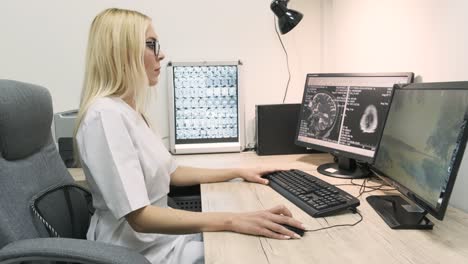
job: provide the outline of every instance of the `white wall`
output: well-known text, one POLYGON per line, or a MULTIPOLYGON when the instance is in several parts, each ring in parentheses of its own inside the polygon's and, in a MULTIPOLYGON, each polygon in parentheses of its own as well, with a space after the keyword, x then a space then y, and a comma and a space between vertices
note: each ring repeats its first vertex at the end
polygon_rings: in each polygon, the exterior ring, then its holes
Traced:
MULTIPOLYGON (((281 103, 287 79, 287 70, 283 52, 273 26, 273 14, 269 8, 271 0, 201 0, 195 1, 173 0, 169 1, 155 0, 138 1, 122 0, 95 1, 91 0, 75 1, 45 0, 37 1, 3 1, 0 11, 0 22, 2 29, 0 48, 0 78, 14 79, 39 84, 48 88, 52 94, 54 105, 54 113, 77 108, 84 74, 84 61, 88 30, 91 22, 96 14, 108 7, 120 7, 138 10, 152 17, 156 31, 160 38, 162 49, 166 56, 166 61, 236 60, 241 59, 244 64, 242 85, 244 85, 246 102, 247 143, 253 143, 254 133, 254 104, 281 103)), ((320 71, 320 43, 318 39, 320 35, 320 0, 292 0, 289 6, 304 13, 304 19, 295 30, 283 36, 285 45, 289 52, 292 75, 289 94, 286 102, 300 102, 306 73, 320 71)), ((163 68, 155 97, 150 106, 149 112, 153 123, 162 136, 168 135, 168 117, 166 72, 163 68)))
MULTIPOLYGON (((128 0, 95 1, 91 0, 73 1, 48 0, 34 1, 3 1, 0 11, 0 24, 2 28, 0 47, 0 78, 14 79, 39 84, 48 88, 52 94, 55 112, 77 108, 84 71, 84 56, 89 25, 96 14, 108 7, 120 7, 138 10, 152 17, 168 61, 229 60, 241 59, 244 63, 243 85, 245 89, 246 105, 247 142, 253 143, 254 104, 281 103, 287 78, 286 66, 282 50, 273 27, 273 15, 269 8, 270 0, 203 0, 193 1, 173 0, 169 1, 157 0, 134 1, 128 0)), ((289 6, 304 13, 304 19, 298 27, 283 37, 290 59, 292 78, 286 102, 299 102, 302 95, 305 74, 309 72, 353 72, 414 71, 422 81, 448 81, 468 79, 468 32, 465 26, 468 22, 468 0, 292 0, 289 6)), ((162 136, 168 135, 166 77, 163 70, 156 95, 150 107, 151 118, 162 136)), ((463 162, 452 200, 454 205, 468 211, 467 195, 464 191, 468 185, 468 163, 463 162)))
MULTIPOLYGON (((375 72, 398 71, 412 71, 418 76, 417 80, 426 82, 449 81, 468 81, 468 32, 467 28, 468 20, 466 13, 468 9, 468 0, 378 0, 322 0, 323 5, 322 72, 375 72)), ((461 167, 451 201, 453 205, 468 212, 468 175, 467 153, 461 167)))

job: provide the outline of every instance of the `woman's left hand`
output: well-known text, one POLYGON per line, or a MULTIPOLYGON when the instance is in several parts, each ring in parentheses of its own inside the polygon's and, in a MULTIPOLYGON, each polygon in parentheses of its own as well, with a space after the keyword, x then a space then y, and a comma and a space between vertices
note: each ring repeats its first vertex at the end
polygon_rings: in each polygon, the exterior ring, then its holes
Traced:
POLYGON ((268 180, 261 177, 264 175, 279 170, 277 169, 272 169, 252 168, 243 168, 238 170, 239 177, 249 182, 264 184, 268 184, 268 180))

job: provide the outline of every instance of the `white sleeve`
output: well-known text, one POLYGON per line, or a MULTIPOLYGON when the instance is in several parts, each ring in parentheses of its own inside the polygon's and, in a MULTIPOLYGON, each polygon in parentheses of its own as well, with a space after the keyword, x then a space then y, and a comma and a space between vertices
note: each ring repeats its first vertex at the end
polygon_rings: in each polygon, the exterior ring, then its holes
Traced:
POLYGON ((177 169, 178 165, 178 164, 174 157, 171 155, 170 159, 170 163, 169 174, 172 174, 177 169))
POLYGON ((132 140, 124 121, 120 113, 111 111, 100 111, 97 115, 87 122, 87 126, 82 129, 80 137, 81 141, 80 148, 81 159, 88 168, 107 206, 114 216, 118 219, 133 211, 150 204, 145 183, 145 180, 138 156, 132 140))

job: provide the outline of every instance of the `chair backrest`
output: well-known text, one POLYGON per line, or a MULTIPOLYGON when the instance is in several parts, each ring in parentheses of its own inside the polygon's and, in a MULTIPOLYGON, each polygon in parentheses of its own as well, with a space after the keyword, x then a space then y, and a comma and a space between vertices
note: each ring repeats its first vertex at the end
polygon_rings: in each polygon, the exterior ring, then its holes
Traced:
MULTIPOLYGON (((53 114, 51 96, 45 88, 35 85, 8 80, 0 80, 0 248, 13 241, 25 239, 50 236, 44 225, 32 211, 30 207, 32 199, 38 195, 61 185, 73 184, 74 180, 68 172, 59 155, 51 135, 51 125, 53 114)), ((54 218, 66 215, 70 218, 67 208, 57 206, 54 218)), ((55 222, 63 223, 64 226, 68 225, 68 220, 60 221, 55 219, 55 222)))

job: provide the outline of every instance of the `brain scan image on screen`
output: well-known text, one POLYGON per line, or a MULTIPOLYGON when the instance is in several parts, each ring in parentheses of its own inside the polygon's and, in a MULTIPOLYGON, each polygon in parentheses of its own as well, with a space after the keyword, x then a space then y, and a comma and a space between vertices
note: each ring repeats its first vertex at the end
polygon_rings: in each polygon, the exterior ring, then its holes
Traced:
POLYGON ((377 108, 373 105, 368 105, 365 110, 361 118, 360 123, 360 128, 363 133, 375 133, 378 126, 378 121, 379 123, 377 108))
POLYGON ((307 143, 330 146, 334 148, 345 148, 354 151, 367 157, 373 157, 376 146, 379 140, 390 101, 393 89, 392 87, 350 86, 326 86, 308 85, 304 91, 301 119, 298 128, 298 139, 307 143))
POLYGON ((310 112, 311 112, 308 118, 309 127, 309 131, 313 136, 327 137, 330 133, 331 129, 333 128, 337 118, 337 103, 335 99, 332 95, 325 93, 317 93, 309 103, 310 112))

